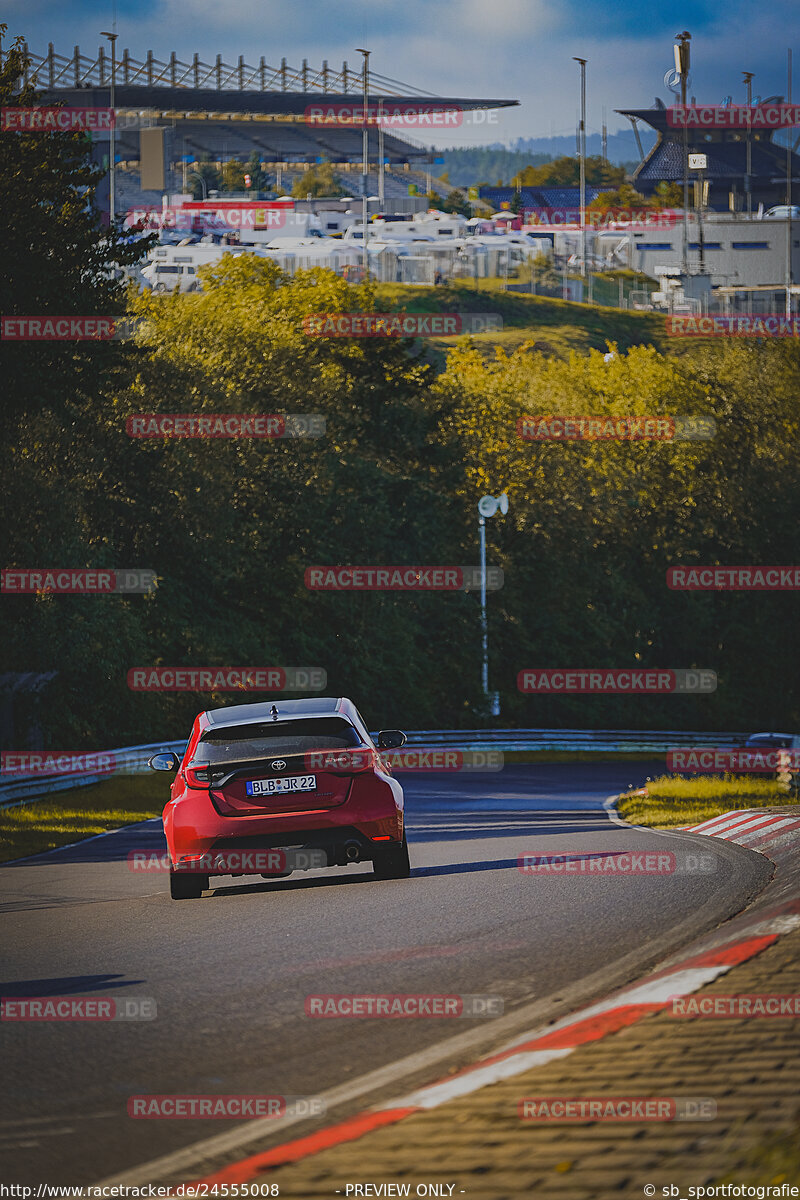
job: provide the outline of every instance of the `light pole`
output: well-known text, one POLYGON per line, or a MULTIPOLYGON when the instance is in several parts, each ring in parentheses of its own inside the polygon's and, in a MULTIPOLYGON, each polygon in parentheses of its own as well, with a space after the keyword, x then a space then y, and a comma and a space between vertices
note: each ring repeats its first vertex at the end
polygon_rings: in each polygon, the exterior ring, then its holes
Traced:
POLYGON ((581 84, 580 152, 580 216, 581 238, 581 277, 586 278, 586 177, 585 170, 586 148, 586 64, 587 60, 573 56, 573 61, 580 63, 581 84))
POLYGON ((370 51, 366 49, 356 48, 356 52, 363 54, 363 119, 362 142, 362 215, 365 278, 369 280, 368 247, 368 103, 369 63, 370 51))
POLYGON ((384 132, 382 120, 383 116, 383 100, 381 97, 378 101, 378 192, 381 213, 384 213, 385 203, 385 168, 384 159, 385 155, 384 142, 384 132))
MULTIPOLYGON (((792 151, 791 138, 787 136, 787 189, 786 193, 787 211, 786 244, 786 284, 785 315, 790 318, 792 311, 792 303, 791 299, 793 282, 792 259, 792 151)), ((788 47, 787 70, 787 104, 791 107, 792 97, 792 50, 788 47)))
POLYGON ((101 36, 108 38, 111 44, 111 74, 110 97, 110 107, 112 111, 112 118, 110 132, 110 188, 109 201, 110 223, 112 227, 115 219, 115 114, 115 84, 116 64, 115 43, 119 34, 115 32, 101 31, 101 36))
POLYGON ((489 693, 489 684, 488 629, 486 603, 486 554, 485 525, 486 519, 494 516, 498 509, 504 516, 508 511, 509 503, 507 493, 502 493, 499 497, 485 496, 478 502, 480 562, 480 599, 481 613, 480 617, 481 631, 482 661, 481 681, 484 698, 489 702, 490 715, 496 716, 500 713, 498 692, 489 693))
POLYGON ((751 155, 751 115, 750 110, 752 103, 752 86, 753 72, 742 72, 747 92, 748 119, 746 137, 746 165, 745 188, 747 195, 747 208, 748 220, 752 219, 752 206, 751 183, 752 166, 751 155))
POLYGON ((687 276, 689 271, 688 250, 688 216, 689 194, 688 159, 688 123, 686 111, 687 90, 690 61, 690 46, 691 34, 685 31, 676 36, 677 43, 674 48, 675 52, 675 66, 680 78, 682 111, 683 115, 683 240, 682 263, 683 274, 687 276))

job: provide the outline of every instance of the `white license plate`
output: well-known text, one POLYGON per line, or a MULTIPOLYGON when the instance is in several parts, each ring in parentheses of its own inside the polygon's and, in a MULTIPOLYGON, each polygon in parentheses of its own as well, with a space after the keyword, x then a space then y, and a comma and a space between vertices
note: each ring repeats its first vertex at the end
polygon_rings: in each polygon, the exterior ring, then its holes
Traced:
POLYGON ((315 790, 317 785, 315 775, 263 779, 246 782, 246 792, 248 796, 255 796, 282 793, 310 791, 315 790))

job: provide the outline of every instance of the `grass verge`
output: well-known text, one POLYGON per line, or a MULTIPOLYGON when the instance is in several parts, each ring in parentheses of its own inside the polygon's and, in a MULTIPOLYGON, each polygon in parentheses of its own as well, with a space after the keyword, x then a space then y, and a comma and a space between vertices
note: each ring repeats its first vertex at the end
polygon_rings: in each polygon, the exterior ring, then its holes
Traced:
MULTIPOLYGON (((503 290, 503 280, 481 280, 481 290, 475 291, 471 284, 459 281, 444 287, 392 284, 375 284, 376 311, 441 312, 490 312, 503 318, 503 330, 471 335, 474 345, 492 355, 500 347, 509 354, 524 344, 547 355, 566 357, 572 350, 587 354, 590 349, 605 351, 607 341, 616 342, 623 353, 632 345, 651 344, 663 352, 671 349, 663 315, 628 311, 503 290)), ((453 345, 453 338, 425 339, 436 358, 453 345)))
POLYGON ((150 774, 115 777, 90 786, 66 790, 43 799, 15 807, 0 810, 0 863, 25 857, 87 838, 106 831, 149 818, 160 816, 169 797, 170 779, 150 774))
POLYGON ((655 827, 672 827, 696 824, 732 810, 798 804, 798 793, 774 778, 758 778, 734 775, 691 777, 665 775, 647 782, 647 794, 642 796, 631 793, 621 797, 617 807, 619 815, 633 824, 655 827))

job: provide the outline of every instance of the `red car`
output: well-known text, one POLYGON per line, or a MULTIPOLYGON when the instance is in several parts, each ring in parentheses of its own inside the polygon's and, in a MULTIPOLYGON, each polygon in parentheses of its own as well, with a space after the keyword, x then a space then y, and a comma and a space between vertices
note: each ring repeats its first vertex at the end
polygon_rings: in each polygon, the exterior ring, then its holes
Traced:
POLYGON ((381 731, 375 744, 354 704, 347 698, 321 698, 240 705, 203 711, 196 717, 182 762, 174 752, 156 754, 149 762, 153 770, 178 772, 162 817, 171 863, 170 881, 172 899, 198 898, 209 885, 209 876, 220 874, 283 877, 298 869, 372 861, 374 876, 381 879, 405 878, 411 873, 405 832, 403 791, 380 752, 403 745, 406 735, 398 730, 381 731))

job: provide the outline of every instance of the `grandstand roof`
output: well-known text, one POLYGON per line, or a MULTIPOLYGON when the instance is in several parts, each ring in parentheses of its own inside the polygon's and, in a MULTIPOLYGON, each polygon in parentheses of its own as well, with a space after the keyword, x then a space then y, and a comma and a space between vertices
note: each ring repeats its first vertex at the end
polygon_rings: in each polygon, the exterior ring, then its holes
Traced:
MULTIPOLYGON (((134 60, 126 48, 115 62, 115 108, 150 109, 172 113, 233 113, 301 117, 306 109, 334 102, 359 107, 363 101, 362 74, 343 63, 341 71, 331 70, 325 61, 320 69, 309 68, 305 59, 300 70, 288 66, 284 58, 279 68, 268 66, 262 56, 258 66, 247 65, 241 55, 236 65, 224 64, 219 54, 213 64, 201 62, 196 53, 190 63, 178 60, 174 50, 167 61, 157 60, 150 50, 143 61, 134 60)), ((96 56, 81 54, 78 45, 71 56, 57 55, 51 42, 47 55, 38 55, 23 47, 30 59, 23 78, 36 84, 50 101, 61 100, 72 106, 109 105, 112 64, 105 46, 100 46, 96 56)), ((367 76, 367 97, 410 112, 451 108, 465 112, 518 105, 517 100, 436 96, 370 70, 367 76)))
MULTIPOLYGON (((224 90, 140 85, 122 85, 117 83, 115 89, 115 108, 120 109, 152 109, 165 113, 209 113, 288 116, 302 117, 307 109, 333 103, 350 105, 359 109, 363 99, 361 92, 345 94, 224 90)), ((380 97, 386 107, 395 104, 407 112, 453 109, 465 112, 519 105, 517 100, 456 97, 413 97, 398 94, 380 97)), ((108 106, 110 102, 110 87, 44 88, 42 95, 46 102, 62 102, 69 106, 108 106)), ((378 98, 370 93, 373 102, 378 98)))

